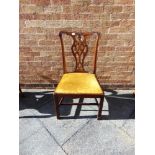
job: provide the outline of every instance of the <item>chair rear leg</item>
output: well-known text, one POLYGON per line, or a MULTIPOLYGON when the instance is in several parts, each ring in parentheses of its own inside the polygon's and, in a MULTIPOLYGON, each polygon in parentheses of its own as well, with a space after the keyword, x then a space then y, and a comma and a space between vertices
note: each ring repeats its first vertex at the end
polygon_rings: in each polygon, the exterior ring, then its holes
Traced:
POLYGON ((20 84, 19 86, 19 92, 22 98, 23 96, 24 98, 24 94, 21 89, 20 84))
POLYGON ((98 121, 101 117, 103 105, 104 100, 104 96, 100 98, 99 108, 97 118, 98 121))
POLYGON ((58 95, 54 94, 54 97, 55 107, 57 119, 60 119, 60 115, 59 106, 58 95))

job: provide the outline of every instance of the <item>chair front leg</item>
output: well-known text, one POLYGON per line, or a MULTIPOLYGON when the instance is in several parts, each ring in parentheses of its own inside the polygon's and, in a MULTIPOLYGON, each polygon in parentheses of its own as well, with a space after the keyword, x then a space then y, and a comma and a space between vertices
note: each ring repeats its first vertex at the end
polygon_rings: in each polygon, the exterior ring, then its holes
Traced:
POLYGON ((98 121, 101 117, 103 105, 104 100, 104 96, 100 98, 99 108, 97 118, 98 121))
POLYGON ((58 96, 57 94, 56 94, 54 94, 54 100, 56 113, 57 119, 60 119, 59 103, 58 96))

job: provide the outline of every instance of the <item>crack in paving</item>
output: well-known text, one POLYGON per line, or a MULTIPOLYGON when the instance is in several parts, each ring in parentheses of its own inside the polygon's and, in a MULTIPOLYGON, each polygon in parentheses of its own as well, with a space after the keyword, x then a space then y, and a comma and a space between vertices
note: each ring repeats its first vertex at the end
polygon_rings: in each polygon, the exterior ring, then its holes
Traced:
POLYGON ((56 143, 62 150, 66 155, 68 155, 68 154, 59 143, 52 133, 47 129, 43 122, 39 119, 38 120, 41 124, 44 129, 45 129, 52 139, 54 139, 54 140, 56 143))
POLYGON ((88 125, 91 120, 88 120, 84 125, 75 132, 74 133, 71 137, 66 140, 61 146, 63 147, 63 145, 64 145, 73 137, 79 132, 86 126, 88 125))
POLYGON ((125 121, 123 124, 121 128, 120 126, 119 128, 119 125, 118 127, 115 123, 111 122, 109 123, 111 123, 120 130, 124 132, 129 138, 133 139, 134 138, 130 136, 127 131, 125 131, 122 127, 123 127, 125 127, 123 126, 127 123, 125 121))
MULTIPOLYGON (((68 154, 62 147, 56 139, 52 134, 46 127, 42 121, 38 118, 35 119, 41 124, 41 126, 40 130, 39 129, 36 133, 35 131, 34 134, 33 134, 27 138, 25 139, 27 139, 41 130, 43 127, 45 129, 50 136, 62 150, 66 155, 68 155, 68 154)), ((35 117, 35 113, 34 112, 30 112, 34 115, 35 117)))

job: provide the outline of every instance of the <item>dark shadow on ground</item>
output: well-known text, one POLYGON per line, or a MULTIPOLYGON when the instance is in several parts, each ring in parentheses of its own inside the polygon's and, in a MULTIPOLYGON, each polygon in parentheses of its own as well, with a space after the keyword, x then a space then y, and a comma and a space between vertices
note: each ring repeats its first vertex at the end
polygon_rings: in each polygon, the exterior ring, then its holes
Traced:
MULTIPOLYGON (((108 103, 108 109, 109 115, 102 115, 101 121, 102 120, 108 120, 131 119, 135 119, 135 98, 133 94, 118 94, 116 91, 112 90, 105 90, 105 91, 110 93, 110 94, 105 96, 105 98, 108 103)), ((29 116, 22 116, 19 118, 46 118, 55 116, 55 109, 53 96, 52 92, 48 91, 43 91, 45 92, 23 92, 24 96, 20 96, 19 99, 19 110, 28 109, 35 109, 40 113, 44 115, 35 116, 37 115, 29 116)), ((65 119, 79 119, 96 118, 97 116, 98 111, 96 110, 91 109, 87 110, 82 110, 85 111, 96 111, 96 115, 84 116, 80 116, 81 106, 82 105, 77 106, 74 116, 68 116, 70 115, 72 106, 68 105, 69 106, 61 106, 60 111, 62 120, 65 119)), ((62 102, 73 103, 73 99, 67 98, 62 102)), ((81 103, 83 99, 80 99, 79 102, 81 103)), ((108 111, 103 109, 102 111, 108 111)))
MULTIPOLYGON (((104 111, 108 111, 110 113, 107 115, 102 114, 102 118, 101 116, 100 120, 113 120, 130 119, 135 119, 135 98, 134 94, 118 94, 116 91, 108 89, 109 90, 104 90, 109 93, 109 95, 105 95, 105 100, 107 101, 108 105, 108 110, 102 110, 102 113, 104 113, 104 111)), ((77 106, 76 112, 74 116, 61 117, 63 118, 61 119, 81 119, 92 118, 96 118, 97 116, 98 110, 81 110, 83 111, 96 111, 96 115, 84 116, 80 116, 81 106, 77 106)))
POLYGON ((135 119, 135 95, 133 93, 123 94, 119 94, 115 91, 111 90, 106 90, 106 92, 110 92, 111 93, 110 95, 106 95, 105 98, 106 99, 108 103, 109 115, 107 116, 103 116, 103 119, 135 119))
MULTIPOLYGON (((55 111, 54 100, 52 92, 48 91, 43 91, 45 92, 23 92, 23 94, 19 96, 19 109, 20 111, 26 109, 34 109, 38 111, 38 112, 42 114, 38 116, 35 115, 29 116, 21 116, 18 118, 45 118, 52 117, 56 115, 55 111)), ((62 106, 60 110, 62 116, 63 115, 69 115, 71 111, 71 107, 70 105, 66 107, 62 106)), ((72 100, 67 98, 63 101, 66 102, 72 102, 72 100)))
POLYGON ((102 119, 112 120, 119 119, 135 119, 135 101, 132 97, 131 94, 123 94, 125 95, 121 95, 107 96, 105 97, 108 103, 109 115, 102 116, 102 119))

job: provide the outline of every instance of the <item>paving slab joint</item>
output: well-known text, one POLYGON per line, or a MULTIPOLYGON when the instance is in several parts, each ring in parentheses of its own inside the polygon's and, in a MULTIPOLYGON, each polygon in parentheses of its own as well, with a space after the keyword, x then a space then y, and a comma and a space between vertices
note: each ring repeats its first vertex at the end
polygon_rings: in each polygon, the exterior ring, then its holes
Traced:
POLYGON ((128 132, 123 129, 123 128, 126 123, 125 121, 122 126, 123 127, 120 127, 115 124, 111 122, 113 125, 123 132, 130 138, 132 139, 132 138, 128 133, 128 132))
POLYGON ((46 127, 43 122, 39 119, 37 120, 40 122, 42 126, 47 132, 50 136, 56 143, 62 150, 66 155, 68 155, 68 154, 59 143, 54 136, 53 134, 52 136, 52 134, 46 127))
POLYGON ((62 147, 72 138, 85 127, 88 125, 91 120, 89 120, 80 128, 69 138, 60 146, 62 147))

